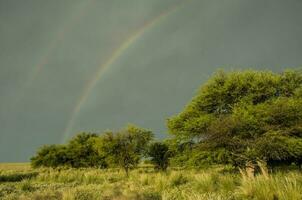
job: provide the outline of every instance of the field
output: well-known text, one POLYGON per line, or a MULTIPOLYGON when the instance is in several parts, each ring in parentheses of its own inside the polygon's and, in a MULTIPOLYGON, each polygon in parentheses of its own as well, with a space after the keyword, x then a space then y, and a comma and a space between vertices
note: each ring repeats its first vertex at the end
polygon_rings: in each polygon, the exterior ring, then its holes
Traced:
POLYGON ((31 169, 30 164, 28 163, 0 163, 0 169, 1 171, 6 170, 4 171, 10 170, 21 171, 25 170, 26 171, 31 169))
POLYGON ((30 200, 31 199, 44 200, 58 199, 71 200, 75 199, 82 200, 96 199, 137 200, 179 199, 204 200, 210 199, 215 200, 240 199, 279 200, 298 200, 302 199, 302 175, 300 171, 282 172, 276 173, 267 177, 259 175, 252 179, 242 177, 239 173, 235 173, 226 168, 204 169, 177 169, 169 170, 165 173, 161 172, 156 172, 149 166, 141 167, 132 171, 127 178, 124 172, 117 169, 109 169, 105 170, 95 169, 59 169, 55 170, 46 168, 37 170, 30 168, 28 164, 23 164, 0 164, 0 198, 5 200, 12 199, 30 200))

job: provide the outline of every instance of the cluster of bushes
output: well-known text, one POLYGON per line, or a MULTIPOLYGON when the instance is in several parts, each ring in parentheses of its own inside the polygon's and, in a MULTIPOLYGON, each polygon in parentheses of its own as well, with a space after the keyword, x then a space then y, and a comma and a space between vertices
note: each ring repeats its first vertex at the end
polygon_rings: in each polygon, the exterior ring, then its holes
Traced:
POLYGON ((55 167, 63 164, 73 167, 106 167, 119 166, 124 168, 126 172, 137 165, 142 158, 150 158, 151 162, 159 169, 167 169, 170 158, 173 165, 188 165, 197 166, 213 164, 230 164, 234 166, 254 166, 261 161, 271 167, 279 165, 301 165, 302 161, 302 75, 301 71, 286 71, 282 73, 275 73, 267 71, 237 71, 228 73, 221 71, 217 72, 210 80, 201 87, 197 94, 181 113, 167 120, 168 131, 173 137, 167 141, 154 143, 152 132, 134 126, 130 126, 116 133, 110 131, 98 136, 94 134, 81 134, 72 139, 67 145, 55 145, 42 147, 32 159, 33 166, 48 166, 55 167))
POLYGON ((137 166, 142 159, 146 158, 150 158, 150 161, 155 164, 156 169, 163 170, 167 169, 170 154, 168 146, 166 144, 159 142, 154 142, 153 138, 153 134, 150 130, 143 129, 133 125, 128 125, 127 127, 117 132, 107 131, 100 135, 89 133, 80 133, 73 138, 65 145, 54 145, 44 146, 40 148, 35 156, 31 158, 31 163, 33 167, 52 167, 67 166, 75 168, 90 167, 98 167, 102 168, 115 167, 122 167, 128 175, 129 170, 137 166))
POLYGON ((96 134, 82 133, 75 137, 66 145, 46 145, 40 148, 35 156, 31 158, 31 164, 35 167, 43 166, 48 167, 57 167, 63 165, 74 167, 76 168, 81 167, 90 167, 97 166, 100 161, 99 156, 95 148, 95 140, 98 136, 96 134))

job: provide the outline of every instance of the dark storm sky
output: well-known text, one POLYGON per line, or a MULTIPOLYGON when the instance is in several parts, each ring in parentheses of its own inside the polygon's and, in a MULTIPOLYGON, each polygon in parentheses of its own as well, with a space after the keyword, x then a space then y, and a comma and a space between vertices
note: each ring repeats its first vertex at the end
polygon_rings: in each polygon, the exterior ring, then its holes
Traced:
POLYGON ((0 162, 27 161, 37 147, 43 144, 61 143, 65 136, 69 137, 80 131, 91 131, 100 132, 106 129, 117 129, 130 122, 153 130, 159 138, 166 136, 165 120, 170 116, 179 112, 192 97, 199 86, 218 68, 228 69, 242 69, 249 68, 279 71, 289 67, 299 67, 302 63, 302 0, 190 0, 39 0, 0 0, 0 162), (109 59, 113 59, 99 78, 97 73, 109 59), (72 120, 70 130, 65 131, 72 120), (87 90, 92 84, 90 91, 86 94, 87 90))

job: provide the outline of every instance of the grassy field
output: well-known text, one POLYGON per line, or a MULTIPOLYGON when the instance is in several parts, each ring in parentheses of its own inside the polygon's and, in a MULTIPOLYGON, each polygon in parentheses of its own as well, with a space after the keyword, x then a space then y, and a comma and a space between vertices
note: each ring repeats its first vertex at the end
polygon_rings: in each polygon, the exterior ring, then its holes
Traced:
POLYGON ((112 199, 119 200, 158 200, 162 199, 221 200, 253 199, 266 200, 302 200, 302 175, 300 171, 283 172, 276 173, 266 177, 259 175, 252 179, 247 179, 239 174, 230 172, 222 168, 209 169, 205 170, 188 169, 170 170, 166 173, 155 172, 152 168, 148 167, 141 168, 131 171, 130 176, 126 177, 123 171, 116 169, 98 170, 100 169, 43 169, 35 170, 30 168, 28 164, 24 163, 20 164, 0 164, 0 200, 16 199, 29 200, 33 199, 40 200, 58 200, 62 199, 67 200, 78 200, 101 199, 108 200, 112 199))
POLYGON ((0 170, 15 170, 17 171, 28 170, 32 169, 30 167, 30 163, 0 163, 0 170))

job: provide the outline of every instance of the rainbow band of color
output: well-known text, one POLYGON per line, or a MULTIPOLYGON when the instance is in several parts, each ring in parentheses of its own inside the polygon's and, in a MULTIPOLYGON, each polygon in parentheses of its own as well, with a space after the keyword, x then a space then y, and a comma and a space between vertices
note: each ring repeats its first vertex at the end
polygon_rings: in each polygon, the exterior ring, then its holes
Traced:
POLYGON ((182 1, 181 3, 176 5, 164 12, 159 15, 147 23, 132 35, 125 41, 114 51, 106 62, 101 65, 100 66, 94 77, 88 83, 79 99, 76 104, 73 110, 70 118, 64 131, 63 136, 61 141, 62 143, 66 141, 70 136, 70 133, 74 125, 76 119, 82 107, 86 101, 93 89, 97 83, 101 78, 109 67, 119 58, 122 53, 126 50, 140 37, 149 29, 166 17, 172 13, 177 10, 188 1, 182 1))

